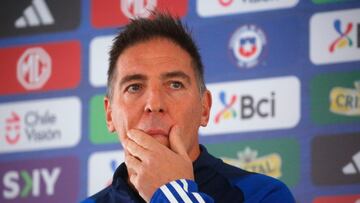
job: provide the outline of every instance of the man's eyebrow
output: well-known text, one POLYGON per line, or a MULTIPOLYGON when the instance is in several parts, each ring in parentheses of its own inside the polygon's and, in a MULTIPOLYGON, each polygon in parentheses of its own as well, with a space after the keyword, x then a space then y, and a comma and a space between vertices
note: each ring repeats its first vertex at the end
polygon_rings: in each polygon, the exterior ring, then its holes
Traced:
POLYGON ((171 72, 168 72, 161 75, 162 80, 163 79, 176 78, 180 78, 184 79, 190 84, 191 84, 191 80, 189 75, 188 75, 182 71, 175 71, 171 72))
POLYGON ((119 83, 120 88, 121 87, 125 84, 132 81, 139 81, 139 80, 143 81, 147 80, 147 77, 145 75, 141 74, 130 74, 132 75, 128 75, 122 78, 121 79, 119 83))

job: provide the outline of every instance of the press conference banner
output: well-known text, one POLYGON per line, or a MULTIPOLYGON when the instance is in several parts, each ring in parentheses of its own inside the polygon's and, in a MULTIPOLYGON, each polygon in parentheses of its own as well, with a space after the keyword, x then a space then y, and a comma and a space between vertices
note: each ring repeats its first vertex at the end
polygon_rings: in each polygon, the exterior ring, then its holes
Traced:
POLYGON ((206 84, 212 95, 213 102, 208 126, 199 130, 200 142, 205 145, 212 154, 237 167, 271 176, 287 184, 298 202, 327 203, 337 202, 350 203, 360 202, 360 1, 352 0, 143 0, 1 0, 0 6, 0 203, 78 202, 108 186, 111 182, 114 171, 124 160, 124 152, 116 134, 107 131, 103 103, 106 86, 108 54, 113 38, 132 18, 141 17, 148 18, 153 10, 163 10, 177 16, 191 28, 193 37, 199 47, 205 69, 206 84))

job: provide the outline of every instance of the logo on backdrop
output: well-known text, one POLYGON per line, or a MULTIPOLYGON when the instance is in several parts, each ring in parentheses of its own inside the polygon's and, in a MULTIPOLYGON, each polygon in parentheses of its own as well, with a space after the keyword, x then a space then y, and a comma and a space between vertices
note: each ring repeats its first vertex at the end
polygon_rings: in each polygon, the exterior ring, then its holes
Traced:
POLYGON ((264 0, 214 0, 210 1, 206 0, 196 0, 196 9, 199 16, 204 17, 212 17, 224 15, 238 14, 241 13, 256 12, 266 10, 270 10, 286 8, 294 7, 298 4, 299 0, 278 0, 274 1, 264 0))
POLYGON ((60 140, 62 137, 61 129, 56 124, 57 116, 53 113, 47 109, 46 111, 34 110, 26 111, 22 118, 16 113, 12 111, 9 117, 5 119, 6 127, 6 142, 11 145, 17 144, 21 137, 29 142, 29 144, 33 142, 40 142, 56 140, 60 140))
POLYGON ((317 65, 345 62, 356 61, 360 60, 360 17, 358 14, 360 9, 350 9, 348 10, 342 10, 326 12, 317 13, 312 16, 310 20, 310 58, 313 63, 317 65), (322 33, 328 33, 325 35, 322 33))
POLYGON ((237 65, 240 67, 249 68, 256 66, 259 62, 260 58, 263 54, 266 43, 266 38, 264 32, 259 28, 254 25, 244 25, 237 29, 231 37, 230 40, 229 47, 233 55, 237 61, 237 65))
POLYGON ((312 79, 310 91, 311 95, 311 116, 314 121, 318 124, 348 123, 354 122, 358 122, 360 119, 360 72, 356 71, 348 72, 325 74, 318 75, 312 79))
POLYGON ((227 163, 245 170, 253 172, 265 174, 269 176, 271 176, 275 178, 280 178, 282 175, 282 171, 281 167, 282 165, 282 161, 281 156, 277 153, 270 153, 270 154, 259 157, 258 156, 258 151, 251 148, 247 145, 243 151, 238 151, 237 155, 237 159, 226 157, 221 157, 222 160, 227 163))
POLYGON ((345 175, 349 175, 360 174, 360 151, 357 152, 357 153, 352 156, 352 160, 345 165, 342 169, 343 174, 345 175))
POLYGON ((231 5, 234 1, 235 0, 218 0, 218 1, 222 6, 226 7, 231 5))
POLYGON ((23 11, 23 15, 21 16, 15 21, 14 26, 17 28, 33 27, 51 25, 55 23, 53 16, 46 3, 44 0, 33 0, 31 4, 23 11))
POLYGON ((354 133, 350 134, 326 135, 315 137, 312 142, 312 176, 313 180, 316 185, 333 185, 356 184, 360 184, 360 138, 359 133, 354 133))
POLYGON ((300 163, 299 159, 300 151, 299 153, 300 148, 296 139, 290 138, 283 139, 249 140, 243 140, 212 144, 207 144, 206 146, 210 153, 217 157, 221 158, 225 162, 236 167, 250 171, 268 175, 282 180, 288 185, 295 185, 299 179, 300 163))
POLYGON ((17 0, 15 4, 12 0, 2 0, 0 3, 0 12, 2 15, 0 22, 1 28, 0 33, 0 37, 11 37, 23 35, 30 35, 43 33, 67 31, 76 29, 80 23, 81 8, 80 10, 81 0, 64 0, 60 1, 46 0, 17 0))
POLYGON ((63 41, 65 42, 45 43, 40 45, 24 46, 5 48, 0 48, 0 59, 2 67, 8 67, 3 69, 0 75, 0 81, 2 81, 2 85, 0 87, 0 94, 14 94, 34 92, 42 92, 51 90, 72 89, 76 87, 80 81, 81 57, 81 46, 79 41, 63 41))
POLYGON ((141 17, 145 18, 150 17, 152 11, 157 10, 163 10, 168 11, 172 15, 182 17, 186 15, 188 7, 188 0, 167 1, 165 0, 111 0, 107 1, 99 0, 91 0, 91 22, 93 26, 97 28, 112 27, 117 27, 126 25, 132 19, 137 17, 141 17))
POLYGON ((263 130, 289 128, 294 127, 298 122, 300 118, 300 81, 295 77, 291 76, 283 77, 263 79, 258 79, 246 81, 240 81, 210 84, 207 86, 214 96, 213 105, 210 114, 211 119, 206 128, 200 128, 200 134, 207 135, 263 130), (287 107, 285 111, 283 107, 287 107))
POLYGON ((17 78, 21 85, 25 88, 30 90, 42 88, 46 82, 47 82, 51 75, 51 71, 52 67, 51 63, 51 59, 49 55, 43 48, 39 47, 30 48, 25 51, 20 57, 17 64, 17 78))
POLYGON ((49 100, 26 102, 21 102, 5 104, 0 105, 0 112, 3 112, 0 116, 0 128, 2 133, 1 137, 5 137, 5 139, 0 139, 0 152, 9 152, 24 151, 40 149, 56 148, 76 145, 80 138, 80 101, 76 98, 58 98, 54 100, 49 100))
POLYGON ((16 162, 1 164, 0 173, 0 202, 6 202, 11 201, 20 203, 25 202, 35 203, 36 202, 75 202, 77 195, 79 183, 79 167, 78 162, 75 158, 69 157, 64 158, 56 158, 49 160, 36 160, 16 162), (71 184, 67 183, 71 180, 71 184))
POLYGON ((19 141, 20 137, 20 132, 21 124, 20 118, 18 114, 14 112, 11 112, 11 115, 5 119, 5 139, 8 144, 13 145, 17 143, 19 141))
MULTIPOLYGON (((275 103, 275 93, 271 92, 269 97, 264 97, 258 101, 254 101, 253 96, 249 95, 243 95, 239 96, 240 106, 240 111, 239 116, 241 120, 251 119, 252 117, 257 115, 262 118, 275 117, 275 103)), ((224 108, 216 114, 214 121, 217 125, 221 119, 226 120, 232 119, 236 119, 238 114, 236 110, 233 107, 236 102, 238 97, 236 95, 232 95, 230 99, 229 103, 226 103, 225 98, 226 93, 222 90, 219 94, 219 98, 221 102, 224 106, 224 108)))
POLYGON ((236 118, 237 117, 237 113, 235 109, 233 107, 237 99, 237 97, 236 95, 232 95, 228 103, 226 100, 226 92, 222 91, 219 94, 219 98, 224 108, 216 114, 214 122, 217 123, 219 123, 221 119, 226 119, 224 120, 236 118))
POLYGON ((340 87, 335 87, 331 89, 330 94, 330 111, 333 113, 341 115, 350 116, 360 116, 360 81, 356 81, 354 82, 355 86, 355 89, 340 87))
POLYGON ((131 19, 137 17, 146 18, 150 16, 152 11, 156 8, 157 4, 157 0, 121 0, 121 10, 124 14, 127 17, 131 19))
POLYGON ((335 31, 339 34, 339 37, 334 40, 329 47, 329 51, 332 53, 336 50, 341 49, 347 47, 352 47, 353 45, 353 40, 349 37, 349 33, 352 31, 353 25, 352 23, 348 23, 344 31, 342 31, 342 24, 341 20, 337 19, 334 22, 334 27, 335 31))

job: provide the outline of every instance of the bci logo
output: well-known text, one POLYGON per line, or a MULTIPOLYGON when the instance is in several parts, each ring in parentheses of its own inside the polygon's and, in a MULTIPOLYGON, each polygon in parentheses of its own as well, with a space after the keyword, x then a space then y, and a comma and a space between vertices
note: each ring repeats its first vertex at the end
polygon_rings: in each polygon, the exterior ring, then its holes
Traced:
POLYGON ((212 94, 214 99, 210 115, 210 120, 208 126, 200 129, 200 133, 205 135, 221 133, 231 133, 249 131, 274 129, 295 127, 300 119, 300 81, 294 76, 282 77, 244 81, 238 81, 213 84, 208 85, 208 88, 212 94))
POLYGON ((50 196, 54 195, 54 190, 58 179, 61 173, 61 167, 55 167, 51 169, 43 168, 29 170, 23 170, 19 171, 13 170, 6 172, 3 177, 2 182, 4 188, 2 192, 4 198, 9 200, 21 197, 21 198, 25 198, 30 196, 37 197, 41 195, 45 195, 50 196))
POLYGON ((223 109, 219 111, 216 115, 214 119, 214 123, 218 124, 223 120, 234 119, 238 119, 243 120, 250 119, 257 116, 262 118, 275 117, 276 115, 275 107, 276 93, 272 91, 270 95, 257 99, 250 95, 232 95, 227 103, 226 98, 226 92, 222 90, 219 94, 219 99, 223 105, 223 109), (235 106, 237 99, 239 102, 240 106, 235 106))

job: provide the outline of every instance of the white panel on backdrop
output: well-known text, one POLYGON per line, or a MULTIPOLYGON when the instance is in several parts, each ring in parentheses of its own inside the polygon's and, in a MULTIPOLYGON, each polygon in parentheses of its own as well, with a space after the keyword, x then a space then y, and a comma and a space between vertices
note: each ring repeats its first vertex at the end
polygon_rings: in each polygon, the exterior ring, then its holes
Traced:
POLYGON ((240 13, 254 12, 256 11, 271 10, 275 9, 288 8, 296 6, 299 0, 287 0, 265 1, 255 1, 233 0, 197 0, 197 4, 196 6, 198 14, 203 17, 209 17, 216 16, 233 14, 240 13))
POLYGON ((208 126, 200 129, 200 134, 207 135, 253 131, 267 130, 289 128, 296 126, 300 119, 300 82, 298 78, 294 76, 281 77, 243 81, 227 82, 206 85, 212 94, 213 105, 211 111, 208 126))
POLYGON ((344 10, 327 12, 317 13, 312 16, 310 22, 310 58, 313 63, 317 65, 360 60, 360 13, 360 9, 352 9, 348 10, 344 10))
POLYGON ((90 44, 90 55, 89 57, 90 63, 89 62, 90 67, 90 82, 94 87, 98 87, 105 86, 107 81, 107 76, 109 53, 112 43, 113 38, 114 39, 115 35, 112 35, 108 36, 102 36, 93 38, 90 44))
POLYGON ((91 154, 88 163, 88 196, 92 195, 98 192, 106 187, 111 184, 113 175, 116 169, 124 160, 124 152, 121 150, 115 150, 117 151, 98 152, 91 154))
POLYGON ((81 105, 80 100, 76 97, 68 97, 66 98, 57 98, 42 100, 6 103, 0 105, 0 128, 4 139, 0 141, 0 153, 10 152, 31 151, 45 149, 69 147, 73 147, 80 141, 81 135, 81 105))

